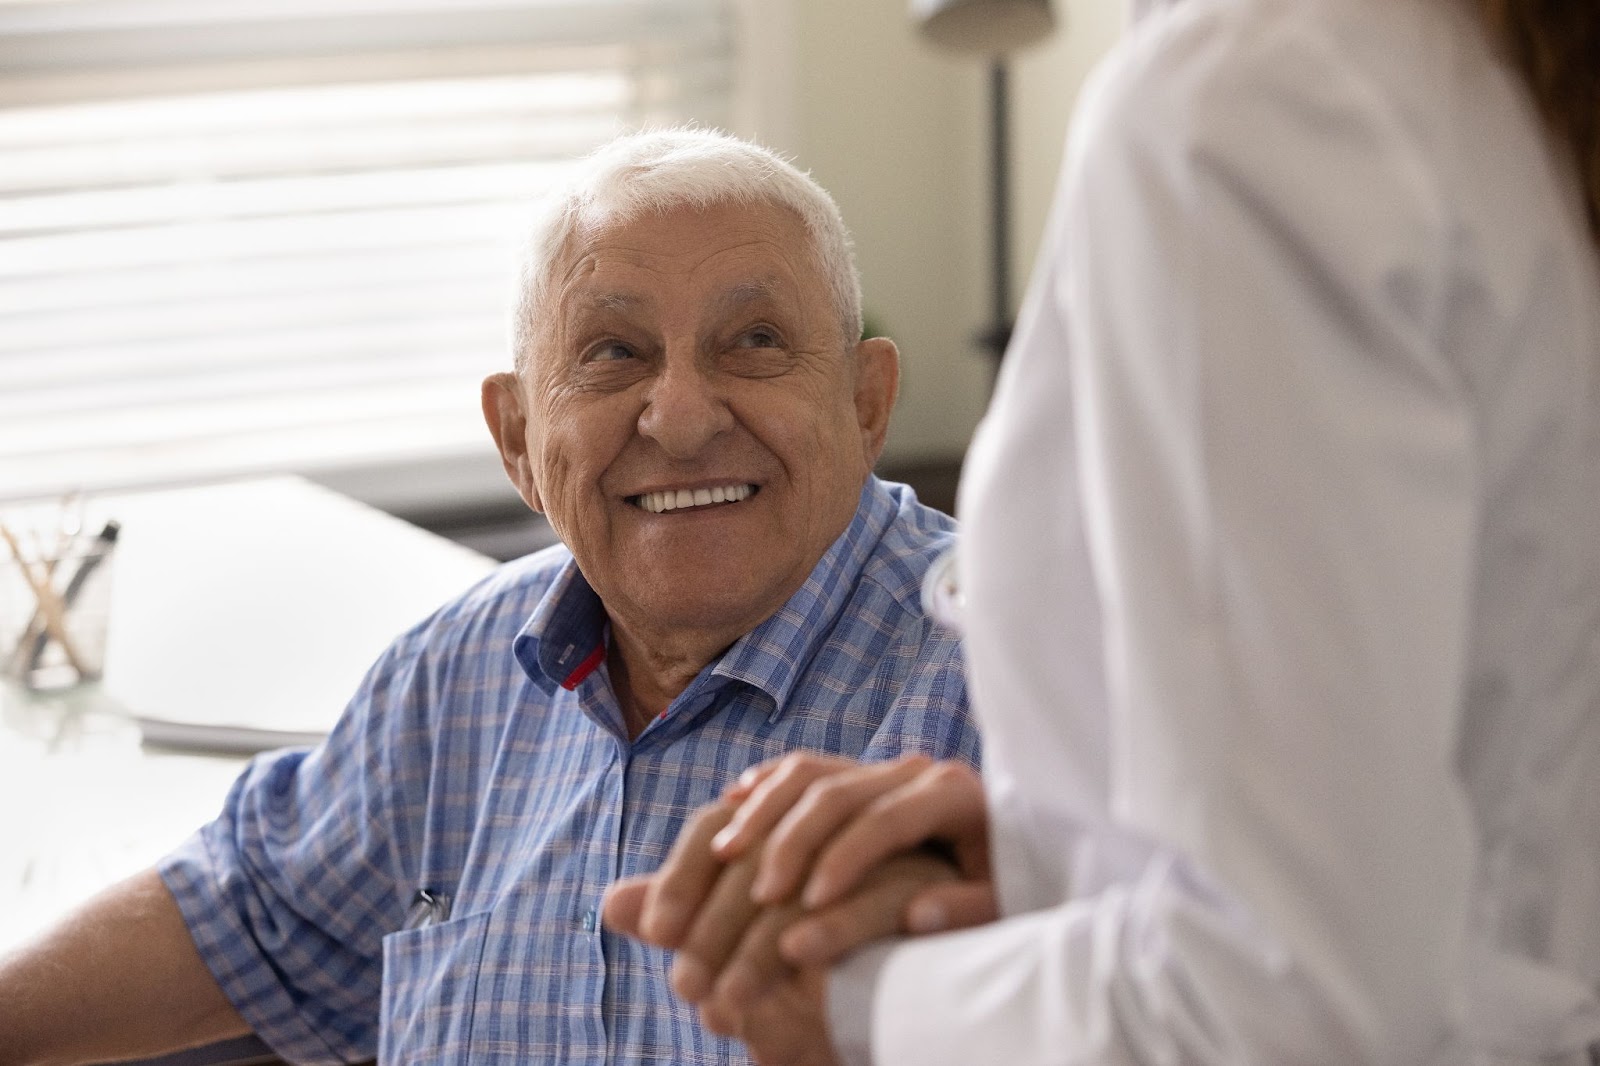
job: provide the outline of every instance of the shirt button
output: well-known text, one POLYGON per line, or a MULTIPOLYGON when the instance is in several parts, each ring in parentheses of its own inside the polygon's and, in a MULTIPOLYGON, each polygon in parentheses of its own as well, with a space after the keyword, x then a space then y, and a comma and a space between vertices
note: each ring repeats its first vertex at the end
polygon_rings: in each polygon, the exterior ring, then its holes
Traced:
POLYGON ((582 916, 581 927, 584 932, 594 932, 598 926, 598 912, 596 908, 591 908, 582 916))

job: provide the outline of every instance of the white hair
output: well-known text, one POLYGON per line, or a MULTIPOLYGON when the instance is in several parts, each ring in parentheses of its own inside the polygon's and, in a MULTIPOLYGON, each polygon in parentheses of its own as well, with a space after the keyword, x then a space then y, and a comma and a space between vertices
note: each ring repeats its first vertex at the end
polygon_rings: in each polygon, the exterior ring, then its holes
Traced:
POLYGON ((818 265, 828 285, 845 341, 853 345, 862 332, 861 291, 851 240, 835 201, 813 179, 767 148, 709 129, 672 128, 621 135, 582 160, 573 174, 544 198, 526 243, 518 275, 512 336, 517 370, 526 370, 558 260, 579 228, 586 222, 622 223, 679 207, 703 208, 724 204, 768 204, 793 211, 804 224, 818 265))

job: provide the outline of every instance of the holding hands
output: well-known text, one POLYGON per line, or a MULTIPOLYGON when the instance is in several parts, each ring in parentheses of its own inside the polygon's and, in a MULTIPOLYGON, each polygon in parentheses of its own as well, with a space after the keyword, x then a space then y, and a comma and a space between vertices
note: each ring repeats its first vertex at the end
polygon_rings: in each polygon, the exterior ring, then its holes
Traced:
POLYGON ((833 756, 797 753, 749 769, 721 799, 694 814, 658 873, 619 882, 607 893, 604 914, 607 927, 677 952, 671 978, 675 993, 699 1007, 702 1021, 710 1030, 743 1040, 761 1066, 819 1066, 834 1063, 825 1012, 827 966, 864 944, 895 934, 936 932, 987 922, 996 916, 983 790, 977 775, 962 764, 913 756, 889 763, 863 764, 833 756))

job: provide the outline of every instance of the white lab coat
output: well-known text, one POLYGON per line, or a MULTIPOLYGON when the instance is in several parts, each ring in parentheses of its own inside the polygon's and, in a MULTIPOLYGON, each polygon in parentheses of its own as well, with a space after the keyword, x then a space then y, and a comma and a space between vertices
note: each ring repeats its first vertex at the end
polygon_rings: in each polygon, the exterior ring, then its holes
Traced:
POLYGON ((968 460, 961 501, 971 683, 983 726, 1004 920, 981 929, 867 951, 834 977, 838 1043, 848 1058, 885 1064, 1285 1064, 1587 1062, 1580 1049, 1600 1033, 1600 271, 1567 159, 1546 137, 1516 75, 1493 58, 1467 0, 1187 0, 1146 17, 1093 79, 1079 106, 1047 241, 989 413, 968 460), (871 1034, 850 1032, 849 1003, 870 1004, 871 1034))

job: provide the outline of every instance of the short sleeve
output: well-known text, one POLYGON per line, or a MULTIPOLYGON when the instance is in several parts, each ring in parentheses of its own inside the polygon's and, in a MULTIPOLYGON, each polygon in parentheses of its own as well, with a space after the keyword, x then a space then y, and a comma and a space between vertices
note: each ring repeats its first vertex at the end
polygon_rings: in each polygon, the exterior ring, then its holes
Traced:
POLYGON ((258 755, 235 783, 219 816, 161 862, 159 871, 178 903, 202 956, 241 1015, 278 1054, 296 1063, 337 1063, 370 1058, 377 1052, 383 935, 402 927, 420 828, 419 813, 398 797, 425 795, 429 750, 429 665, 420 630, 397 642, 374 666, 327 741, 311 751, 294 749, 258 755))

